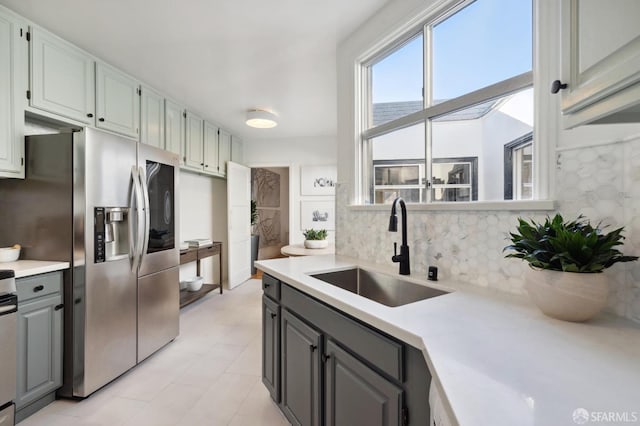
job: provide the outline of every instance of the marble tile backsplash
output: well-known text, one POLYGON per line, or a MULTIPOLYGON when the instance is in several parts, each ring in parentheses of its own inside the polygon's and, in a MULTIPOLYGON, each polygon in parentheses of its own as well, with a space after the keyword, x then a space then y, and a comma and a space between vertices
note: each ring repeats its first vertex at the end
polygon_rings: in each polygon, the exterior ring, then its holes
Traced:
MULTIPOLYGON (((412 275, 426 276, 428 266, 438 266, 440 277, 452 277, 471 284, 514 293, 524 293, 523 274, 528 266, 517 259, 504 259, 502 249, 508 242, 508 232, 514 229, 519 217, 543 220, 547 212, 511 211, 410 211, 408 217, 408 234, 411 257, 412 275)), ((626 240, 622 250, 625 254, 640 255, 640 138, 629 141, 586 148, 561 150, 556 156, 555 197, 558 211, 568 218, 583 214, 594 223, 601 221, 612 229, 625 225, 626 240)), ((349 187, 345 184, 338 184, 336 190, 337 218, 336 245, 337 253, 385 264, 392 264, 393 242, 400 241, 400 234, 387 232, 389 211, 363 211, 349 208, 349 187)), ((615 265, 606 271, 612 281, 608 310, 640 323, 640 261, 615 265)))

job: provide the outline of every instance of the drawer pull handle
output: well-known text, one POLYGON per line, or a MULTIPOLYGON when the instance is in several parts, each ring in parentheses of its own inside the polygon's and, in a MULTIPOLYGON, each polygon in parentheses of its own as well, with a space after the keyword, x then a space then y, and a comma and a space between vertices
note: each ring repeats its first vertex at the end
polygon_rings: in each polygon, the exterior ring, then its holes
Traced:
POLYGON ((322 354, 322 357, 321 355, 322 362, 325 362, 331 358, 331 355, 328 355, 322 354))
POLYGON ((92 113, 88 113, 87 116, 89 118, 93 118, 93 114, 92 113))
POLYGON ((33 288, 33 292, 36 293, 41 291, 44 290, 44 286, 42 285, 38 285, 33 288))
POLYGON ((312 352, 316 351, 314 350, 318 348, 317 347, 316 345, 310 345, 310 351, 312 352))
POLYGON ((276 313, 272 313, 270 314, 272 319, 276 317, 278 315, 276 313))
POLYGON ((270 287, 270 283, 264 283, 264 287, 265 289, 269 287, 270 287))
POLYGON ((55 306, 54 310, 57 311, 58 311, 64 308, 64 304, 60 304, 56 306, 55 306))
POLYGON ((99 120, 100 122, 104 122, 106 120, 102 117, 100 117, 99 120))

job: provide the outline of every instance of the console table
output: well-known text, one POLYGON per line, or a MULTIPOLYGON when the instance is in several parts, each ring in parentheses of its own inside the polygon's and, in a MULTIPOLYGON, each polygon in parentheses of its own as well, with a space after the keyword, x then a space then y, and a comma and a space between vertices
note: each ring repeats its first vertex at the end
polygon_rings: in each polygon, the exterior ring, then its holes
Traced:
POLYGON ((204 284, 200 290, 193 292, 186 290, 180 290, 180 308, 192 303, 201 298, 218 287, 221 295, 223 293, 222 278, 222 242, 214 242, 210 245, 197 248, 190 248, 180 251, 180 265, 196 261, 196 275, 200 277, 201 271, 201 260, 218 254, 220 263, 219 274, 219 284, 204 284))

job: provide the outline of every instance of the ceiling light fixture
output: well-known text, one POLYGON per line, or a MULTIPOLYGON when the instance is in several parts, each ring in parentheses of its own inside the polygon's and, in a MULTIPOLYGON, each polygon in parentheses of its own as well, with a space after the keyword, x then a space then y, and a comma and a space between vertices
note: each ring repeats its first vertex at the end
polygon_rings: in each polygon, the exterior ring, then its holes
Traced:
POLYGON ((247 112, 246 123, 248 126, 256 128, 272 128, 277 126, 276 115, 268 111, 262 110, 251 110, 247 112))

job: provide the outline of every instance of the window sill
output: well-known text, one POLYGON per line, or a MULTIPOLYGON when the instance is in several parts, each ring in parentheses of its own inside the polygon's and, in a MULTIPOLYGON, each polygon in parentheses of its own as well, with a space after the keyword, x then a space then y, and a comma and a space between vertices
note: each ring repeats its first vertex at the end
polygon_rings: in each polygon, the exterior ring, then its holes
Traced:
MULTIPOLYGON (((516 212, 523 211, 551 211, 555 210, 555 201, 551 200, 528 200, 524 201, 496 201, 474 202, 444 202, 425 204, 407 204, 407 210, 412 211, 464 211, 468 212, 479 211, 512 211, 516 212)), ((390 204, 377 204, 375 205, 349 205, 348 208, 353 211, 386 211, 390 209, 390 204)))

